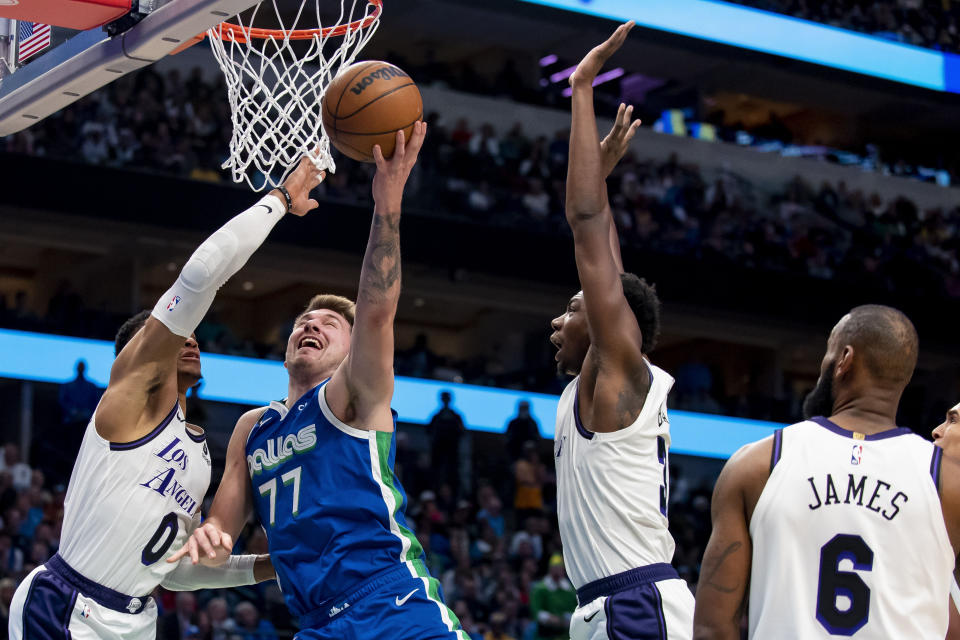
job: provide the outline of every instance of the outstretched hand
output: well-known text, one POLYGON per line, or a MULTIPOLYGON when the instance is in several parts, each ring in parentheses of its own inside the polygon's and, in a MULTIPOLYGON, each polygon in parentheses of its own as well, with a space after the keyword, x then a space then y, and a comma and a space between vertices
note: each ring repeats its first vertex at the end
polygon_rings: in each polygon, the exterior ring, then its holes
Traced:
POLYGON ((402 129, 397 131, 395 151, 391 159, 385 159, 379 145, 374 145, 373 154, 377 169, 373 182, 373 199, 379 210, 385 213, 398 214, 400 210, 404 187, 416 162, 426 134, 427 124, 419 120, 415 125, 409 142, 405 142, 405 137, 402 129))
POLYGON ((622 45, 631 29, 635 25, 634 21, 628 21, 618 27, 614 33, 603 43, 593 48, 581 61, 574 72, 570 75, 569 80, 570 85, 575 88, 583 86, 590 87, 600 70, 607 61, 622 45))
POLYGON ((212 523, 208 522, 194 530, 186 544, 175 552, 166 562, 171 563, 178 563, 184 556, 189 555, 193 565, 200 563, 206 566, 219 566, 225 563, 231 554, 233 547, 233 541, 231 536, 212 523))
POLYGON ((613 126, 608 134, 601 142, 601 149, 603 176, 608 177, 627 151, 629 144, 642 122, 638 119, 632 121, 633 107, 621 103, 613 126))
MULTIPOLYGON (((318 171, 310 158, 305 155, 299 162, 298 166, 286 179, 283 184, 291 196, 292 204, 289 213, 302 217, 311 210, 318 207, 318 202, 310 197, 311 190, 320 184, 326 177, 326 171, 318 171)), ((285 198, 277 190, 276 196, 285 204, 285 198)))

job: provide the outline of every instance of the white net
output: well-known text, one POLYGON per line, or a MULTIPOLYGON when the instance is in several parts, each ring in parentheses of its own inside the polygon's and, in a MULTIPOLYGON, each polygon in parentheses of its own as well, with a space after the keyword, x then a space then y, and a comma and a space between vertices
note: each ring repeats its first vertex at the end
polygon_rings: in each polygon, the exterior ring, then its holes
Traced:
POLYGON ((230 21, 240 26, 229 30, 226 24, 212 28, 207 33, 215 57, 225 75, 233 127, 228 157, 222 166, 230 171, 235 182, 246 182, 256 192, 279 185, 303 155, 308 155, 319 169, 336 170, 321 122, 321 102, 325 89, 340 69, 351 64, 373 35, 378 25, 381 0, 331 0, 341 4, 338 18, 322 23, 320 3, 326 0, 303 0, 295 13, 271 0, 275 16, 258 16, 266 2, 258 5, 245 17, 238 15, 230 21), (266 22, 277 27, 269 31, 253 26, 266 22))

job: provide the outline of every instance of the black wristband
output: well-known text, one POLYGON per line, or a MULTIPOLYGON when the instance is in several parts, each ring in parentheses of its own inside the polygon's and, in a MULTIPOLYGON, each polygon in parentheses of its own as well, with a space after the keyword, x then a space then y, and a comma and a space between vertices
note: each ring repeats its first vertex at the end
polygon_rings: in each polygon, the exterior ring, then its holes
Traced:
POLYGON ((283 185, 279 185, 277 188, 283 196, 286 202, 286 212, 289 213, 292 211, 292 205, 293 207, 292 199, 287 189, 283 185))

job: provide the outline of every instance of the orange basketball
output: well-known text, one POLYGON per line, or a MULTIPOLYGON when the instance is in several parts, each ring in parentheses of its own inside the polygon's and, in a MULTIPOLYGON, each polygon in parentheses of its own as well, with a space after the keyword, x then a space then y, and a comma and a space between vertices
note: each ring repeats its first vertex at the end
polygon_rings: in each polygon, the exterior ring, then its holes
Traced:
POLYGON ((423 109, 421 94, 412 79, 398 67, 382 61, 362 61, 347 67, 335 77, 327 88, 322 101, 322 113, 323 127, 333 146, 343 154, 357 161, 373 162, 373 147, 379 143, 385 158, 391 157, 395 149, 396 131, 403 128, 406 140, 410 139, 414 124, 422 119, 423 109))

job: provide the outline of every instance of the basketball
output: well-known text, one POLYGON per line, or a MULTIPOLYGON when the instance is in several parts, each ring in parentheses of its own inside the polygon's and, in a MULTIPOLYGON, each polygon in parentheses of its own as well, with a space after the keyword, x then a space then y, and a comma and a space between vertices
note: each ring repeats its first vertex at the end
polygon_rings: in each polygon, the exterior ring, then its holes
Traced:
POLYGON ((423 110, 421 94, 410 76, 394 65, 380 61, 363 61, 347 67, 336 76, 326 90, 322 103, 323 127, 334 147, 349 158, 364 162, 374 162, 373 147, 379 143, 385 158, 391 157, 395 149, 395 132, 403 128, 406 140, 410 139, 414 124, 422 118, 423 110))

